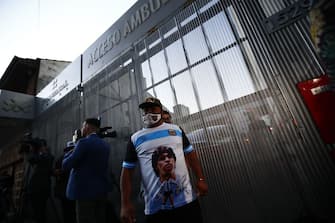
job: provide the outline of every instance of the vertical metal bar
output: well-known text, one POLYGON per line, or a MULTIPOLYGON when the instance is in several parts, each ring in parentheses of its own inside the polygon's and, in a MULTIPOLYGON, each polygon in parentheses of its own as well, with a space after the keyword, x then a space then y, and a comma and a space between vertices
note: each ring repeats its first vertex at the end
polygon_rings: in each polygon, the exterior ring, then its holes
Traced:
POLYGON ((167 54, 166 49, 163 42, 164 40, 163 34, 162 36, 161 32, 159 28, 158 31, 159 36, 163 51, 166 64, 167 64, 168 74, 168 78, 173 95, 174 103, 176 106, 178 103, 178 102, 175 89, 172 83, 172 77, 171 79, 172 73, 171 75, 171 70, 167 54))
POLYGON ((203 110, 201 108, 200 98, 198 94, 195 81, 193 76, 194 76, 192 71, 190 67, 190 60, 187 51, 186 52, 185 42, 180 30, 181 30, 181 27, 176 18, 175 16, 174 18, 175 22, 177 26, 178 34, 180 38, 182 45, 182 46, 185 56, 187 64, 187 67, 190 73, 192 84, 193 89, 195 94, 196 101, 197 101, 198 109, 199 111, 203 110))
POLYGON ((223 99, 223 101, 228 101, 228 96, 224 85, 221 77, 219 73, 221 73, 220 72, 217 67, 216 62, 214 57, 213 59, 213 52, 212 47, 210 43, 207 35, 202 23, 200 19, 200 16, 197 8, 194 2, 192 5, 195 12, 197 16, 197 19, 203 35, 204 35, 205 42, 209 52, 210 56, 210 60, 215 72, 217 80, 218 80, 221 92, 223 99))
MULTIPOLYGON (((142 40, 144 41, 144 43, 146 50, 146 54, 148 62, 148 64, 150 72, 152 84, 153 86, 155 82, 154 83, 153 73, 151 63, 150 57, 151 58, 149 54, 149 48, 146 42, 146 39, 142 40)), ((157 97, 157 95, 155 91, 155 88, 153 88, 154 96, 157 97)))
POLYGON ((83 55, 81 54, 80 77, 80 82, 79 89, 77 89, 79 94, 79 114, 80 120, 84 120, 85 114, 85 105, 84 90, 85 90, 83 86, 83 55))
MULTIPOLYGON (((240 37, 238 32, 237 29, 234 24, 233 19, 227 9, 228 8, 224 8, 224 11, 227 16, 227 18, 231 28, 232 28, 233 34, 240 49, 247 68, 250 74, 255 89, 257 90, 261 89, 261 86, 258 80, 254 70, 249 59, 244 46, 243 47, 243 42, 240 37)), ((248 37, 247 40, 245 41, 248 41, 248 37)))

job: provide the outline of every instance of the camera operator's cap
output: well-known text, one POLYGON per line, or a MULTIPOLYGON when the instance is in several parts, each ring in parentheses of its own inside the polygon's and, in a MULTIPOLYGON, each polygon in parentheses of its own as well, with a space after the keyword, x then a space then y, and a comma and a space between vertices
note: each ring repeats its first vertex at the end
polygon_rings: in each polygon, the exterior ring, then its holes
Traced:
POLYGON ((100 128, 101 120, 97 118, 87 118, 85 121, 86 123, 94 126, 98 128, 100 128))
POLYGON ((159 99, 153 97, 149 97, 147 98, 146 98, 144 102, 139 105, 139 108, 144 109, 142 108, 157 106, 161 108, 162 108, 162 105, 159 99))

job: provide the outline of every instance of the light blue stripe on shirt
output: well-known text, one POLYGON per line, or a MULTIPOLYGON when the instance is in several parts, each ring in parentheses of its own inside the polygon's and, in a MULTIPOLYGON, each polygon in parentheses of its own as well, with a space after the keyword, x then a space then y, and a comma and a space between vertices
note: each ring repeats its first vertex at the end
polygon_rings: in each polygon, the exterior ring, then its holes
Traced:
POLYGON ((186 148, 183 149, 185 150, 183 150, 185 154, 187 154, 193 151, 194 150, 192 145, 190 145, 186 148))
POLYGON ((124 161, 123 160, 122 167, 124 168, 131 169, 136 167, 136 163, 132 163, 124 161))
POLYGON ((160 138, 171 136, 177 136, 182 137, 182 132, 178 130, 173 129, 169 130, 170 129, 165 129, 163 130, 157 131, 140 136, 135 142, 135 148, 136 148, 142 144, 142 143, 153 140, 160 138), (171 134, 171 131, 173 131, 177 134, 175 135, 171 134))

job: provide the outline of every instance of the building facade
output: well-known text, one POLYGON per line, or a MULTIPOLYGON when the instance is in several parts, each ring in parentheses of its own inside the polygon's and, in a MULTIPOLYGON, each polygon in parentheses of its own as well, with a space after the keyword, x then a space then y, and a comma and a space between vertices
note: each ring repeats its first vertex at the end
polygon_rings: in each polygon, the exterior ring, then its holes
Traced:
MULTIPOLYGON (((160 99, 165 109, 171 112, 173 121, 184 129, 199 154, 209 186, 209 196, 200 199, 205 222, 272 222, 295 222, 314 218, 334 220, 335 194, 335 165, 329 154, 335 147, 331 138, 325 139, 299 88, 299 84, 309 80, 316 82, 325 76, 325 72, 310 38, 308 13, 313 1, 275 0, 198 0, 194 1, 140 0, 92 45, 88 48, 74 64, 74 75, 80 76, 80 85, 55 102, 49 98, 47 109, 34 118, 32 130, 34 135, 47 139, 54 154, 60 154, 66 142, 71 139, 74 129, 79 128, 84 117, 102 117, 102 126, 112 126, 118 137, 106 139, 111 145, 111 171, 118 181, 128 138, 134 132, 142 127, 141 116, 138 105, 146 96, 154 96, 160 99)), ((141 215, 143 202, 138 195, 134 194, 139 216, 141 215)), ((115 202, 119 202, 116 191, 115 202)), ((134 187, 139 188, 139 180, 134 187)), ((63 88, 53 95, 59 94, 63 88)))

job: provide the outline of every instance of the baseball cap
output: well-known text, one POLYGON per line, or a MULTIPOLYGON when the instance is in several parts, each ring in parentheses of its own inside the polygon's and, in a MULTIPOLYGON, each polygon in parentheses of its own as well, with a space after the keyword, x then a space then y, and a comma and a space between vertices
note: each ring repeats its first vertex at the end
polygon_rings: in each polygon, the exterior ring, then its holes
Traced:
POLYGON ((153 97, 149 97, 147 98, 146 98, 144 102, 139 105, 139 108, 144 109, 142 108, 157 106, 161 108, 162 108, 162 105, 159 99, 153 97))

